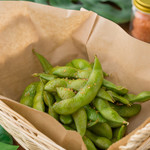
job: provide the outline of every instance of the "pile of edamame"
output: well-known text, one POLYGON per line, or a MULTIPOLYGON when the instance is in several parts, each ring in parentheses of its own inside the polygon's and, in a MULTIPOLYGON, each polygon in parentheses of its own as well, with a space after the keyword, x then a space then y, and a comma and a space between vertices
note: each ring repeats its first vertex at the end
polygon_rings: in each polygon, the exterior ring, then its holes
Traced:
POLYGON ((64 66, 59 66, 53 67, 42 55, 37 53, 38 52, 33 51, 42 65, 44 72, 42 73, 36 73, 32 75, 35 77, 39 77, 40 81, 32 83, 26 87, 22 95, 20 102, 23 104, 33 108, 47 113, 56 119, 68 130, 75 130, 81 135, 86 146, 88 150, 106 149, 113 143, 121 139, 125 134, 128 123, 129 118, 136 115, 140 112, 141 108, 141 104, 133 104, 136 102, 142 102, 146 101, 150 99, 150 91, 144 92, 137 95, 129 94, 127 89, 121 86, 118 86, 107 80, 103 77, 109 76, 102 70, 101 64, 96 56, 93 64, 83 59, 75 59, 68 63, 64 66))

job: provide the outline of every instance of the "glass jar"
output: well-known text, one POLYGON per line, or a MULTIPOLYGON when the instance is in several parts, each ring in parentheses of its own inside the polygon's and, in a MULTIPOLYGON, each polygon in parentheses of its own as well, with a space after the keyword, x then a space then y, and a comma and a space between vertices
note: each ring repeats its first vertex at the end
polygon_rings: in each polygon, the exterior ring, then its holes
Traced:
POLYGON ((150 43, 150 0, 133 0, 133 4, 132 11, 133 9, 132 13, 133 11, 130 27, 130 32, 132 36, 140 40, 150 43))

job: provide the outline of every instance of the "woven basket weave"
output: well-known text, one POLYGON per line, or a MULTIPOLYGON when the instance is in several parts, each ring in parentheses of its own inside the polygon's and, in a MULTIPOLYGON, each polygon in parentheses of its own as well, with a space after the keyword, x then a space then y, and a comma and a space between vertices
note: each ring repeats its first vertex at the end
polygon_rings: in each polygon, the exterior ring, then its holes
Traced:
POLYGON ((31 124, 24 118, 20 115, 7 106, 5 103, 0 100, 0 123, 6 131, 12 135, 13 137, 24 149, 29 150, 65 150, 65 149, 61 147, 54 142, 46 136, 40 132, 31 124))
MULTIPOLYGON (((40 132, 30 123, 24 118, 20 115, 7 106, 5 103, 0 100, 0 123, 13 137, 24 149, 29 150, 65 150, 65 149, 61 147, 54 142, 46 136, 40 132)), ((118 148, 121 150, 146 150, 150 149, 150 124, 149 122, 146 126, 139 130, 133 135, 129 138, 127 144, 118 148)))

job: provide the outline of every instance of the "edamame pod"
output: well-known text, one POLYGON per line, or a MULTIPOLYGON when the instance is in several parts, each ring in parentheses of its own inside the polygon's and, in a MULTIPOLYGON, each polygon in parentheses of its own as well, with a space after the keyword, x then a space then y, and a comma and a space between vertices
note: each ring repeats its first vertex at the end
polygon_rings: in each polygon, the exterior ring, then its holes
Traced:
POLYGON ((103 149, 108 149, 109 147, 112 143, 110 140, 104 137, 101 137, 97 136, 88 130, 87 130, 85 134, 98 148, 103 149))
POLYGON ((91 68, 91 72, 92 70, 92 68, 89 62, 83 59, 75 59, 71 61, 71 62, 75 68, 83 70, 91 68))
POLYGON ((107 121, 107 122, 111 128, 116 128, 121 126, 122 124, 123 123, 118 123, 110 121, 107 121))
POLYGON ((32 83, 26 87, 21 97, 20 102, 20 103, 30 107, 34 106, 33 105, 33 100, 36 93, 36 89, 38 84, 38 82, 33 82, 35 83, 32 83))
POLYGON ((66 99, 70 98, 75 96, 75 93, 73 92, 74 91, 69 88, 59 87, 57 88, 56 88, 58 96, 63 100, 66 99))
POLYGON ((31 76, 38 77, 39 77, 45 80, 49 81, 57 78, 57 76, 44 73, 35 73, 31 76))
POLYGON ((91 73, 91 69, 83 70, 78 69, 68 66, 63 66, 61 67, 57 67, 53 68, 51 72, 52 72, 53 75, 56 75, 60 77, 77 78, 76 79, 78 78, 83 79, 88 79, 91 73))
MULTIPOLYGON (((59 97, 63 100, 69 98, 71 98, 75 96, 75 93, 73 92, 74 91, 68 88, 60 87, 58 88, 57 89, 57 93, 59 97)), ((69 124, 73 122, 72 116, 70 115, 60 115, 60 121, 64 124, 69 124)))
POLYGON ((71 124, 73 120, 71 115, 60 115, 60 121, 64 124, 71 124))
POLYGON ((70 62, 65 65, 67 66, 74 67, 72 63, 70 62))
POLYGON ((36 94, 33 100, 33 108, 39 110, 39 111, 43 111, 44 113, 45 109, 43 98, 43 93, 44 85, 42 81, 40 81, 37 86, 36 93, 36 94))
POLYGON ((138 95, 133 98, 132 96, 132 99, 129 101, 133 103, 136 102, 144 102, 150 100, 150 91, 144 91, 146 92, 142 92, 138 94, 138 95))
POLYGON ((84 107, 86 111, 88 120, 90 120, 94 122, 96 121, 102 123, 106 122, 107 120, 97 111, 92 108, 88 105, 84 106, 84 107))
POLYGON ((94 133, 99 136, 109 138, 107 139, 112 139, 112 130, 110 126, 106 123, 98 123, 93 126, 88 129, 94 132, 92 133, 94 133))
POLYGON ((47 83, 46 84, 44 88, 44 90, 48 91, 49 92, 56 92, 56 88, 59 87, 67 87, 67 82, 63 79, 58 79, 60 78, 51 80, 47 83))
POLYGON ((67 99, 64 100, 60 102, 53 105, 54 110, 59 114, 65 114, 63 115, 71 114, 78 110, 80 108, 90 103, 95 97, 97 93, 101 86, 103 79, 103 74, 101 66, 99 61, 97 57, 95 57, 94 66, 91 74, 87 83, 73 98, 67 99))
POLYGON ((136 115, 140 112, 141 108, 141 105, 139 104, 134 104, 130 106, 122 105, 120 105, 118 106, 111 103, 109 103, 110 106, 117 112, 118 112, 119 115, 123 117, 131 117, 136 115))
POLYGON ((114 136, 112 137, 116 139, 116 141, 117 141, 121 139, 125 134, 127 127, 128 126, 123 125, 120 127, 115 129, 113 134, 114 136))
POLYGON ((98 97, 111 102, 114 103, 114 99, 106 92, 108 91, 106 91, 102 88, 98 91, 97 96, 98 97))
POLYGON ((107 101, 99 98, 96 98, 93 102, 93 103, 96 108, 101 114, 104 118, 110 121, 112 121, 118 123, 124 124, 128 124, 129 123, 125 120, 113 109, 111 107, 107 101))
POLYGON ((110 91, 107 91, 111 96, 112 97, 117 101, 118 101, 129 106, 131 106, 130 102, 128 102, 130 101, 124 98, 125 97, 120 96, 114 92, 110 91))
POLYGON ((36 52, 33 50, 33 52, 37 57, 40 62, 45 73, 50 73, 52 68, 52 65, 48 62, 46 58, 45 58, 40 54, 36 52))
POLYGON ((86 85, 87 82, 88 81, 79 79, 75 80, 61 79, 57 78, 59 79, 56 79, 52 80, 47 83, 46 84, 44 88, 46 91, 52 92, 56 92, 56 88, 59 87, 63 87, 70 88, 74 90, 78 91, 86 85))
POLYGON ((129 89, 123 88, 125 87, 118 86, 109 81, 105 79, 103 81, 103 86, 107 88, 107 89, 112 91, 118 94, 123 95, 127 94, 128 90, 129 89))
POLYGON ((57 93, 52 93, 56 101, 56 102, 60 102, 62 100, 58 95, 57 93))
POLYGON ((97 150, 94 144, 93 143, 88 137, 84 136, 83 139, 84 142, 87 148, 87 150, 97 150))
POLYGON ((53 110, 52 106, 54 102, 54 100, 51 94, 45 91, 43 91, 43 98, 45 103, 48 107, 48 113, 53 117, 58 120, 58 114, 53 110))
POLYGON ((77 132, 83 137, 86 131, 87 121, 87 116, 86 112, 84 108, 81 108, 72 115, 76 126, 77 132))

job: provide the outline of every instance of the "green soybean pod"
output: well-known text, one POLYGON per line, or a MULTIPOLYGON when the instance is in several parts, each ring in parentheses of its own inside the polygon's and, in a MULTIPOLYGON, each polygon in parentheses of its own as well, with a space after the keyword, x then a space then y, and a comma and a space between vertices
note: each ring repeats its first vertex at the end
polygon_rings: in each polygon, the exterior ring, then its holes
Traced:
POLYGON ((124 95, 124 98, 128 99, 130 102, 133 98, 134 100, 134 97, 137 95, 132 94, 128 94, 128 93, 124 95))
POLYGON ((107 122, 111 128, 116 128, 121 126, 122 124, 123 123, 118 123, 110 121, 107 121, 107 122))
POLYGON ((83 59, 73 59, 75 60, 71 60, 73 61, 71 62, 75 68, 83 70, 91 68, 91 72, 92 70, 92 68, 89 62, 83 59))
POLYGON ((87 124, 87 116, 86 112, 84 108, 81 108, 74 113, 73 112, 73 116, 72 114, 76 127, 77 131, 82 137, 85 135, 87 124))
POLYGON ((71 124, 73 121, 72 116, 70 115, 60 115, 60 121, 64 124, 71 124))
POLYGON ((88 137, 85 136, 82 138, 86 146, 87 150, 97 150, 97 149, 93 143, 88 137))
POLYGON ((134 104, 130 106, 122 105, 120 105, 118 106, 111 103, 110 102, 110 106, 117 112, 118 112, 119 115, 123 117, 131 117, 136 115, 140 112, 141 108, 141 105, 139 104, 134 104))
POLYGON ((73 67, 67 66, 60 66, 62 67, 57 67, 53 68, 51 72, 53 73, 51 74, 58 75, 56 76, 67 78, 65 77, 70 78, 74 78, 78 79, 76 78, 84 79, 88 79, 91 73, 91 69, 83 70, 77 69, 73 67))
POLYGON ((129 101, 133 103, 136 102, 144 102, 150 100, 150 91, 144 91, 146 92, 142 92, 140 93, 136 96, 129 101))
POLYGON ((54 97, 56 102, 60 102, 62 100, 58 95, 57 93, 52 93, 52 94, 54 97))
POLYGON ((124 88, 125 87, 118 86, 109 81, 105 79, 103 81, 103 86, 107 88, 107 89, 112 91, 120 95, 124 95, 128 93, 128 89, 124 88))
POLYGON ((97 124, 98 123, 97 119, 96 121, 92 121, 90 120, 87 124, 87 128, 89 128, 97 124))
POLYGON ((45 103, 48 107, 48 114, 49 114, 53 117, 58 120, 58 114, 53 110, 52 106, 54 102, 54 100, 51 94, 45 91, 43 91, 43 98, 45 103))
POLYGON ((37 86, 36 93, 36 94, 33 100, 33 108, 39 110, 39 111, 43 111, 44 113, 45 109, 44 103, 43 96, 44 85, 42 81, 40 81, 37 86))
POLYGON ((81 79, 78 79, 74 80, 67 80, 67 88, 70 88, 77 91, 81 90, 86 84, 87 82, 87 80, 81 79))
POLYGON ((70 62, 65 65, 67 66, 74 67, 72 63, 73 62, 70 62))
POLYGON ((49 81, 57 78, 57 76, 44 73, 35 73, 31 76, 37 77, 41 77, 39 78, 49 81))
POLYGON ((119 95, 114 92, 110 91, 107 91, 111 96, 112 97, 117 101, 118 101, 129 106, 131 106, 131 105, 129 101, 130 100, 128 100, 125 98, 119 95))
POLYGON ((70 98, 75 96, 75 93, 73 92, 74 91, 69 88, 59 87, 57 88, 56 88, 58 96, 63 100, 66 99, 70 98))
POLYGON ((84 107, 86 111, 88 120, 89 120, 93 122, 97 121, 98 122, 103 123, 108 121, 99 113, 99 112, 92 108, 88 105, 84 106, 84 107))
MULTIPOLYGON (((74 91, 68 88, 60 87, 59 88, 55 88, 57 89, 57 93, 61 100, 68 99, 66 98, 71 98, 75 96, 75 93, 73 92, 74 91)), ((69 124, 73 122, 72 116, 70 115, 60 115, 60 121, 64 124, 69 124)))
POLYGON ((109 147, 112 143, 110 140, 104 137, 101 137, 97 136, 88 130, 87 130, 85 134, 85 136, 87 136, 98 148, 103 149, 108 149, 109 147))
POLYGON ((106 89, 101 88, 97 94, 97 98, 98 97, 111 102, 114 103, 114 99, 107 93, 108 92, 104 90, 106 89))
POLYGON ((33 105, 33 100, 36 93, 36 89, 38 84, 38 82, 33 82, 35 83, 32 83, 26 87, 21 97, 20 102, 20 103, 30 107, 34 106, 33 105))
POLYGON ((129 123, 125 120, 113 109, 111 107, 107 101, 99 98, 96 98, 93 102, 93 103, 96 108, 101 114, 104 118, 110 121, 112 121, 118 123, 124 124, 128 124, 129 123))
POLYGON ((95 56, 94 66, 90 76, 87 83, 86 84, 73 98, 67 99, 64 100, 60 102, 53 105, 54 110, 59 114, 68 115, 66 114, 71 114, 78 110, 80 108, 90 103, 95 97, 102 84, 103 78, 103 74, 102 70, 101 65, 97 57, 95 56))
POLYGON ((52 66, 48 61, 47 59, 42 56, 42 55, 38 53, 33 50, 33 52, 37 57, 41 64, 45 73, 50 73, 52 68, 52 66))
POLYGON ((123 125, 120 127, 115 129, 113 133, 113 139, 114 137, 117 141, 121 139, 125 134, 127 127, 128 126, 123 125))
POLYGON ((67 85, 66 80, 62 79, 58 79, 60 78, 51 80, 45 84, 44 90, 48 91, 49 92, 56 92, 56 88, 59 87, 67 87, 67 85))
POLYGON ((94 133, 99 136, 109 138, 107 139, 112 139, 112 130, 110 126, 106 123, 98 123, 93 126, 88 129, 90 130, 94 133))

